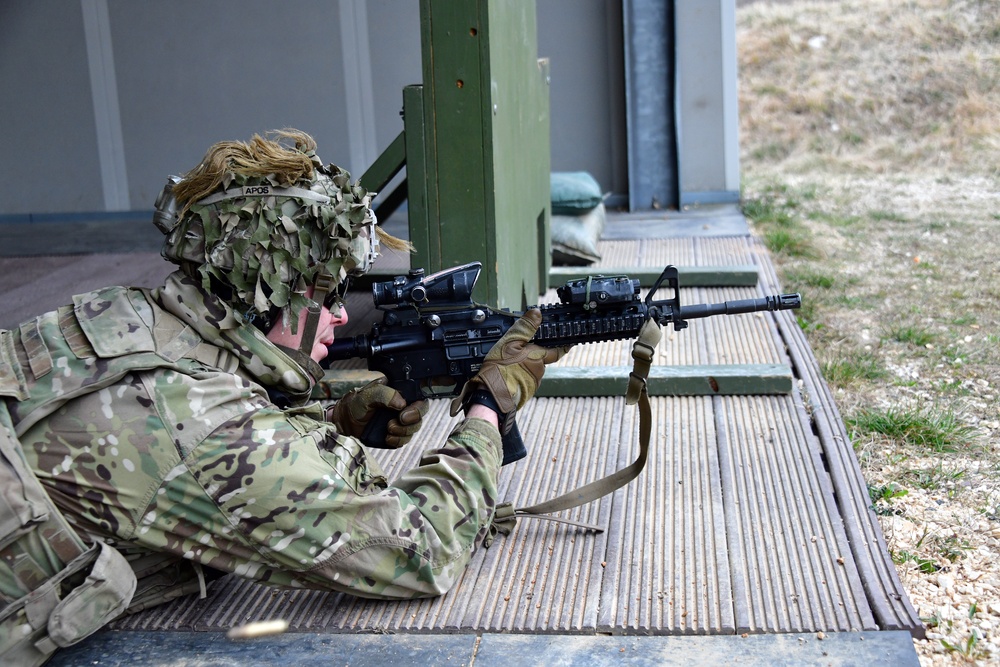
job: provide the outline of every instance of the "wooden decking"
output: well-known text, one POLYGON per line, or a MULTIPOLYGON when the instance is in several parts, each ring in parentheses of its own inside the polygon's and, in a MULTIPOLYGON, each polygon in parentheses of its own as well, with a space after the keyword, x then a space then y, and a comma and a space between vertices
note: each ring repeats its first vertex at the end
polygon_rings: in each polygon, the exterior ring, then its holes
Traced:
MULTIPOLYGON (((513 534, 476 553, 457 589, 440 598, 405 603, 372 601, 334 593, 277 590, 228 576, 209 587, 207 599, 182 599, 114 623, 115 631, 221 631, 250 620, 284 618, 295 632, 309 633, 537 633, 557 635, 726 635, 905 630, 919 637, 923 627, 897 578, 839 413, 792 312, 724 317, 693 321, 686 331, 665 333, 653 363, 673 367, 763 365, 786 370, 792 379, 786 392, 653 396, 654 441, 646 471, 627 487, 593 504, 565 513, 571 518, 606 527, 598 534, 551 522, 522 520, 513 534)), ((633 461, 638 450, 637 416, 621 396, 535 398, 518 416, 530 457, 502 471, 501 496, 520 505, 532 504, 600 477, 633 461)), ((781 291, 769 256, 747 233, 701 222, 679 234, 658 223, 659 238, 630 238, 619 224, 601 245, 602 266, 660 268, 664 265, 758 268, 756 286, 684 287, 684 303, 746 298, 781 291)), ((0 259, 0 269, 13 286, 3 296, 1 327, 26 318, 28 306, 54 307, 49 293, 23 304, 35 281, 62 281, 64 290, 164 276, 170 267, 157 258, 122 255, 101 263, 100 257, 0 259), (43 268, 24 280, 33 261, 43 268)), ((559 366, 611 367, 629 364, 630 343, 610 343, 576 347, 559 366)), ((447 414, 445 401, 434 401, 420 438, 427 444, 442 441, 454 422, 447 414)), ((414 465, 421 452, 412 446, 399 452, 374 452, 391 477, 414 465)), ((644 229, 631 218, 626 229, 644 229)))

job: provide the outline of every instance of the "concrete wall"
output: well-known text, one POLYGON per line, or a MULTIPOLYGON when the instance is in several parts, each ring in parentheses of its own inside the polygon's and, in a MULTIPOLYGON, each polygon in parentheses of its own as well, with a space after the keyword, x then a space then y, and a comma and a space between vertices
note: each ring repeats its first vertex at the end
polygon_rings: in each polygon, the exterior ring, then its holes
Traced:
MULTIPOLYGON (((0 222, 57 214, 149 210, 167 175, 192 167, 210 144, 223 138, 241 139, 263 130, 289 126, 307 130, 317 138, 322 159, 342 165, 358 176, 401 130, 402 87, 420 81, 419 4, 416 0, 290 0, 281 4, 263 0, 175 0, 159 3, 119 0, 0 1, 0 84, 5 94, 0 113, 0 222)), ((551 60, 551 167, 558 171, 585 170, 592 173, 605 191, 626 197, 628 186, 622 11, 620 0, 538 0, 538 54, 551 60)), ((734 0, 676 4, 678 46, 691 55, 679 57, 680 127, 681 189, 694 192, 739 191, 732 142, 721 125, 734 125, 735 77, 708 61, 724 58, 726 9, 734 0)))
POLYGON ((552 149, 551 167, 553 171, 590 171, 605 192, 621 194, 628 192, 628 179, 626 155, 622 11, 619 0, 537 0, 539 56, 549 58, 551 75, 550 98, 551 127, 550 138, 552 149))
POLYGON ((45 10, 37 3, 8 1, 0 4, 0 88, 3 92, 0 104, 0 214, 56 211, 103 210, 104 203, 81 5, 77 0, 59 0, 48 5, 45 10))
POLYGON ((677 96, 676 100, 680 205, 737 201, 739 193, 738 112, 735 33, 735 0, 706 0, 697 2, 675 2, 677 77, 677 96))

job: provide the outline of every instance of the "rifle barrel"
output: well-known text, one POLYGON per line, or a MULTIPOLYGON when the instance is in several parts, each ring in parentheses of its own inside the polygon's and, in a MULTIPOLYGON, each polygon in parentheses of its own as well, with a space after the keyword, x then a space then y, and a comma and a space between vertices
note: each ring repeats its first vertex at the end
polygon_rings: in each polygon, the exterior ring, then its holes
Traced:
POLYGON ((760 298, 730 301, 712 304, 694 304, 679 307, 679 320, 703 318, 723 314, 730 315, 766 311, 772 311, 793 309, 801 307, 801 296, 797 293, 791 294, 773 295, 760 298))

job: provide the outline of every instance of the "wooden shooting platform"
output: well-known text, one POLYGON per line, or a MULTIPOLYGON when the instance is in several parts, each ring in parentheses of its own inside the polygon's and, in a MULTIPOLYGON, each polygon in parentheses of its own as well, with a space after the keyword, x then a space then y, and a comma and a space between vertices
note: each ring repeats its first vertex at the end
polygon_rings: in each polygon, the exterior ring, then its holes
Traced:
MULTIPOLYGON (((909 637, 922 635, 923 628, 897 577, 841 418, 793 311, 692 320, 687 331, 666 331, 654 360, 651 389, 655 429, 647 468, 633 483, 591 505, 564 513, 568 518, 604 526, 602 534, 541 520, 521 520, 513 534, 476 553, 457 588, 440 598, 407 602, 370 601, 338 593, 275 589, 228 576, 210 585, 206 599, 188 597, 115 622, 110 629, 58 654, 52 664, 138 664, 135 646, 175 646, 171 665, 186 651, 229 644, 231 660, 211 664, 253 664, 253 650, 237 649, 222 635, 228 628, 254 620, 286 619, 290 634, 261 647, 316 646, 316 655, 342 644, 359 662, 398 659, 392 651, 412 650, 434 662, 489 663, 490 650, 507 644, 542 661, 550 650, 571 657, 584 645, 590 657, 636 651, 641 635, 664 640, 641 651, 650 664, 712 654, 716 643, 676 644, 686 634, 745 641, 718 650, 739 653, 751 664, 774 664, 775 653, 753 647, 772 646, 786 660, 809 662, 818 632, 841 637, 856 662, 876 662, 891 654, 893 664, 917 664, 909 637), (381 634, 402 635, 397 642, 378 642, 381 634)), ((547 374, 543 392, 518 415, 529 458, 503 469, 500 481, 501 498, 522 506, 545 500, 631 463, 638 452, 638 413, 624 404, 621 368, 630 365, 630 342, 578 346, 547 374), (575 392, 546 386, 549 381, 583 388, 575 392)), ((768 256, 730 209, 720 209, 717 216, 672 214, 659 222, 613 217, 601 246, 602 263, 589 269, 596 274, 608 267, 655 275, 669 262, 682 268, 682 304, 748 298, 782 291, 768 256)), ((104 284, 155 284, 171 267, 149 254, 0 259, 5 284, 0 325, 9 327, 34 312, 65 302, 70 294, 104 284)), ((454 423, 445 400, 435 400, 418 442, 428 446, 442 442, 454 423)), ((399 452, 373 451, 391 478, 417 463, 421 449, 413 445, 399 452)), ((372 320, 359 316, 370 296, 352 293, 350 334, 366 331, 372 320)), ((379 271, 404 270, 406 258, 388 256, 379 271)), ((839 643, 829 642, 819 648, 833 656, 839 643)))

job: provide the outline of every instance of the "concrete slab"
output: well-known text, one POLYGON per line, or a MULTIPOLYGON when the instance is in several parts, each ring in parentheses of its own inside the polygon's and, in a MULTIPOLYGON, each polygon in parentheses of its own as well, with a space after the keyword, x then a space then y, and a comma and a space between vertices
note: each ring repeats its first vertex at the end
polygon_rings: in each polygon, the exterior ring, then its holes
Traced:
POLYGON ((908 633, 863 632, 826 634, 821 640, 816 634, 800 634, 696 637, 580 636, 537 637, 520 635, 483 635, 475 657, 475 667, 507 667, 520 664, 544 665, 550 667, 661 666, 719 665, 753 667, 800 667, 804 666, 863 667, 887 666, 898 667, 918 667, 919 661, 908 633))
POLYGON ((637 213, 619 213, 609 216, 601 239, 608 240, 643 238, 653 239, 734 236, 747 236, 749 232, 746 220, 736 203, 691 207, 681 211, 673 210, 653 211, 637 213))
POLYGON ((47 665, 51 667, 77 667, 81 665, 100 665, 104 667, 263 667, 309 665, 350 665, 354 667, 384 667, 388 665, 470 665, 479 639, 474 635, 369 635, 298 633, 244 640, 231 640, 223 632, 126 632, 104 631, 57 653, 47 665))
POLYGON ((544 665, 548 667, 656 666, 729 665, 748 667, 879 667, 917 667, 919 662, 908 632, 877 632, 813 634, 683 637, 491 634, 373 635, 296 633, 250 640, 230 640, 222 632, 126 632, 104 631, 56 654, 49 667, 74 667, 78 665, 99 665, 106 667, 272 667, 276 665, 336 664, 357 667, 382 667, 386 665, 475 665, 479 667, 510 667, 514 665, 544 665))

